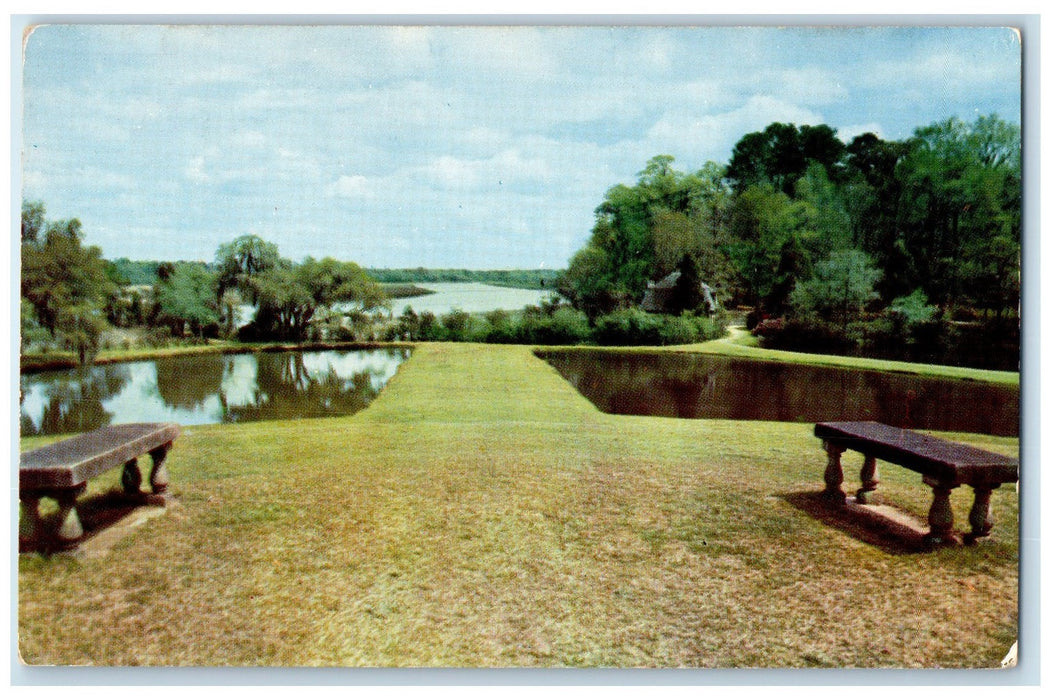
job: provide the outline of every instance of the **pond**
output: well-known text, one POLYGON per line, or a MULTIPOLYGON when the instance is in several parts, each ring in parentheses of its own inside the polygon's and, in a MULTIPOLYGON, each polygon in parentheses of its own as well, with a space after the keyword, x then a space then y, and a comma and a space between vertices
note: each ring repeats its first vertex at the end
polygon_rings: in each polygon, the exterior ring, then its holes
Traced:
POLYGON ((95 366, 87 369, 26 374, 20 378, 20 426, 23 436, 82 432, 115 423, 170 421, 186 425, 349 415, 367 407, 410 353, 405 348, 345 351, 273 352, 251 354, 187 356, 95 366))
POLYGON ((406 306, 411 306, 416 313, 428 311, 440 316, 456 309, 469 313, 479 313, 501 309, 509 311, 519 310, 529 305, 538 305, 553 294, 553 290, 535 289, 507 288, 479 283, 437 283, 425 282, 416 285, 435 292, 424 296, 392 300, 392 310, 396 316, 401 314, 406 306))
POLYGON ((540 355, 600 410, 616 414, 793 422, 872 420, 900 427, 1009 436, 1019 435, 1019 388, 970 381, 924 378, 903 374, 831 368, 680 353, 629 354, 615 351, 554 351, 540 355))

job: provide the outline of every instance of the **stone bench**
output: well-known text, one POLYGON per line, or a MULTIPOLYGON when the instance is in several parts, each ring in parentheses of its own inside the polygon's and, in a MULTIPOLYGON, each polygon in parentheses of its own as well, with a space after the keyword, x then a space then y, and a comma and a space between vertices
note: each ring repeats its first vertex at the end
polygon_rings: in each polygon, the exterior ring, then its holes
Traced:
POLYGON ((180 432, 180 427, 173 423, 136 423, 112 425, 20 454, 19 495, 22 506, 23 522, 20 540, 67 548, 75 545, 83 535, 83 529, 76 507, 76 498, 84 491, 89 480, 115 467, 124 466, 121 480, 124 491, 130 495, 139 495, 142 479, 137 458, 150 454, 152 465, 149 480, 153 494, 163 494, 170 480, 164 463, 168 452, 180 432), (58 503, 59 511, 56 528, 44 529, 39 512, 40 498, 52 498, 58 503))
POLYGON ((955 542, 950 496, 952 490, 961 485, 970 485, 974 492, 974 501, 969 516, 971 531, 964 539, 968 544, 990 534, 993 524, 990 505, 991 492, 1004 483, 1018 482, 1018 460, 991 452, 875 422, 831 422, 815 424, 814 435, 823 440, 828 459, 824 476, 825 484, 824 495, 834 503, 844 503, 846 497, 841 488, 843 475, 840 457, 845 450, 853 450, 865 455, 860 475, 861 487, 856 494, 856 501, 862 504, 869 503, 878 484, 877 459, 896 464, 923 475, 923 481, 933 489, 934 498, 928 514, 929 531, 924 540, 930 546, 955 542))

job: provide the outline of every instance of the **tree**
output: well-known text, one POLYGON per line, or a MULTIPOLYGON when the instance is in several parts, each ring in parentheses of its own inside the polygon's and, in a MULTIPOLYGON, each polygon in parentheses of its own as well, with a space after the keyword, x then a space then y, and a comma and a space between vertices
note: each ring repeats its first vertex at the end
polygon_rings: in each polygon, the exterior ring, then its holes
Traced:
POLYGON ((188 325, 191 332, 199 337, 203 336, 206 327, 219 324, 219 311, 215 296, 216 275, 208 270, 203 264, 189 263, 177 263, 170 274, 156 286, 156 298, 162 313, 171 322, 180 335, 184 325, 188 325))
POLYGON ((674 157, 659 154, 648 161, 634 186, 620 184, 608 189, 604 200, 596 209, 596 218, 589 241, 571 260, 569 267, 558 283, 558 290, 579 310, 583 310, 591 318, 639 303, 644 296, 648 282, 674 271, 684 255, 691 255, 704 274, 728 278, 726 258, 720 234, 725 224, 731 194, 725 183, 721 166, 710 162, 698 173, 688 174, 673 169, 674 157))
POLYGON ((356 303, 367 310, 376 307, 385 300, 382 290, 356 263, 342 262, 329 258, 318 260, 308 257, 300 265, 284 260, 252 277, 250 283, 259 307, 254 324, 256 330, 265 336, 283 340, 305 340, 312 323, 320 312, 331 310, 335 305, 356 303))
POLYGON ((676 314, 695 311, 700 307, 704 299, 701 287, 702 280, 699 278, 697 265, 692 255, 687 254, 683 256, 678 269, 679 274, 672 292, 669 307, 676 314))
POLYGON ((898 165, 897 176, 901 183, 900 207, 897 220, 898 240, 908 255, 914 275, 898 292, 903 293, 921 285, 931 300, 942 307, 963 303, 984 305, 986 297, 1016 307, 1016 299, 1004 300, 991 275, 981 274, 986 281, 982 287, 975 287, 975 268, 988 256, 1006 252, 1006 259, 1017 257, 1013 246, 1020 245, 1021 204, 1020 130, 994 117, 981 117, 971 124, 951 119, 915 130, 908 152, 898 165))
POLYGON ((108 277, 100 249, 94 246, 84 247, 81 242, 82 226, 78 219, 45 222, 43 205, 32 203, 23 209, 23 227, 21 295, 28 303, 39 325, 64 346, 74 351, 83 365, 97 353, 100 335, 106 329, 105 310, 107 302, 116 291, 116 287, 108 277))
POLYGON ((780 313, 796 280, 809 274, 810 261, 801 240, 813 235, 807 229, 807 208, 768 184, 747 188, 736 198, 729 223, 732 242, 728 247, 729 255, 737 270, 741 301, 764 308, 767 312, 780 313))
POLYGON ((37 201, 26 201, 22 203, 21 222, 21 240, 22 244, 28 243, 32 244, 36 243, 39 235, 44 231, 46 223, 46 209, 44 203, 37 201))
POLYGON ((752 132, 742 137, 734 147, 726 173, 727 178, 733 183, 735 192, 739 193, 750 187, 767 184, 784 193, 794 195, 796 182, 812 162, 822 165, 832 178, 838 181, 843 173, 843 159, 846 152, 845 145, 835 136, 835 130, 826 125, 796 127, 795 125, 776 122, 769 125, 761 132, 752 132))
POLYGON ((867 255, 856 249, 834 251, 830 257, 817 263, 812 277, 797 284, 790 296, 790 304, 800 316, 816 315, 826 321, 839 321, 844 331, 851 318, 863 310, 866 304, 876 299, 875 284, 881 275, 879 270, 873 267, 867 255))
POLYGON ((253 277, 276 267, 281 262, 277 245, 266 241, 255 235, 242 235, 230 243, 221 245, 217 250, 216 257, 217 279, 217 298, 221 298, 228 289, 235 288, 239 290, 248 302, 255 303, 254 289, 250 281, 253 277))

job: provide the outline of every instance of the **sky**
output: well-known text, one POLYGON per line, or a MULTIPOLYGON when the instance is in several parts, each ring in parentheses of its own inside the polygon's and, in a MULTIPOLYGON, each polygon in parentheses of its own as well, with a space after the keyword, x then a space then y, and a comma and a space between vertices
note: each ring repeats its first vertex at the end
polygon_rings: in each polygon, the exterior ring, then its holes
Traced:
POLYGON ((696 171, 709 161, 726 164, 738 139, 773 122, 833 126, 843 142, 870 130, 885 139, 905 139, 919 127, 954 117, 968 121, 991 113, 1018 124, 1021 120, 1021 41, 1013 30, 995 27, 862 27, 422 26, 167 26, 90 24, 37 26, 22 49, 22 199, 43 201, 50 219, 80 218, 86 244, 99 246, 106 258, 214 261, 217 247, 247 233, 275 243, 287 259, 330 256, 370 267, 563 268, 587 240, 606 190, 619 183, 632 184, 651 156, 669 153, 680 171, 696 171))

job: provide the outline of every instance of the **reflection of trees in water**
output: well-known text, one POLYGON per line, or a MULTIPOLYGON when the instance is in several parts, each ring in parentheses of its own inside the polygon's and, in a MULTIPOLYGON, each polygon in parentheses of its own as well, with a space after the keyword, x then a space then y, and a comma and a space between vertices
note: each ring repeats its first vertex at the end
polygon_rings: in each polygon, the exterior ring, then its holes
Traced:
POLYGON ((156 362, 157 388, 159 395, 168 407, 194 410, 199 408, 211 397, 217 394, 222 381, 224 363, 221 354, 160 360, 156 362))
POLYGON ((603 411, 622 414, 794 422, 813 422, 833 420, 874 420, 901 427, 908 421, 915 429, 952 430, 1000 435, 1018 435, 1019 398, 1017 389, 971 382, 903 376, 877 372, 683 355, 636 355, 570 352, 546 357, 581 393, 603 411))
MULTIPOLYGON (((140 415, 114 415, 102 407, 120 393, 132 388, 137 393, 114 403, 122 405, 137 405, 138 392, 143 390, 151 411, 163 417, 165 413, 156 403, 158 399, 166 409, 179 412, 174 420, 185 420, 187 415, 197 422, 225 422, 347 415, 361 410, 378 395, 377 378, 385 379, 388 371, 381 362, 377 370, 351 370, 352 376, 340 376, 338 368, 346 355, 319 355, 320 359, 335 358, 326 368, 310 371, 302 353, 261 353, 239 361, 217 355, 166 359, 153 362, 157 385, 148 385, 155 374, 150 367, 134 365, 101 365, 86 371, 52 372, 22 377, 20 426, 23 435, 85 432, 111 423, 144 420, 140 415), (222 414, 216 417, 210 404, 214 395, 221 406, 222 414), (227 389, 223 388, 224 378, 232 380, 227 389), (34 397, 27 404, 25 395, 34 397)), ((392 360, 405 360, 408 350, 385 353, 392 360)))
POLYGON ((113 418, 112 414, 104 409, 103 403, 122 390, 131 376, 128 369, 119 365, 103 365, 85 369, 79 369, 68 372, 50 373, 29 376, 22 380, 24 390, 20 393, 20 429, 22 435, 35 435, 73 433, 88 431, 110 424, 113 418), (25 414, 24 395, 28 386, 38 382, 46 386, 46 399, 39 423, 34 423, 34 418, 25 414))
POLYGON ((301 353, 262 353, 257 356, 257 390, 253 403, 246 405, 228 405, 225 396, 220 396, 224 409, 224 422, 234 422, 346 415, 359 411, 375 398, 379 391, 373 387, 373 375, 365 370, 348 377, 341 377, 331 364, 324 370, 311 373, 307 368, 301 353))

